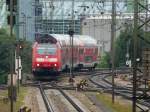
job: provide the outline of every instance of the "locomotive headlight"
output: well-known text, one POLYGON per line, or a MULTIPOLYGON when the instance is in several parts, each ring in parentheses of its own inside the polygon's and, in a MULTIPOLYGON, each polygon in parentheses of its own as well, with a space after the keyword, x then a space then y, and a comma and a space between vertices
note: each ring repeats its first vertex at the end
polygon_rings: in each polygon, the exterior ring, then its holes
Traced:
POLYGON ((57 65, 58 64, 54 64, 55 68, 57 65))
POLYGON ((49 62, 57 62, 58 61, 57 58, 49 58, 49 62))
POLYGON ((39 64, 36 65, 39 67, 39 64))
POLYGON ((39 62, 44 62, 44 58, 36 58, 36 61, 39 62))

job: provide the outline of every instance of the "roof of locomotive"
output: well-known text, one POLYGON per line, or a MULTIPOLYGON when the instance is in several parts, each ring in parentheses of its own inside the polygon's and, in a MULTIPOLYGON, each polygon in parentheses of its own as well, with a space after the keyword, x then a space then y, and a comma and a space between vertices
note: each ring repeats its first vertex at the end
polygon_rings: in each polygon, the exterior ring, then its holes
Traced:
MULTIPOLYGON (((85 35, 74 35, 73 38, 73 43, 74 45, 87 46, 92 46, 92 45, 96 46, 97 44, 97 43, 95 39, 89 36, 85 35)), ((70 36, 66 34, 49 34, 56 39, 56 40, 60 42, 61 45, 66 44, 66 45, 70 45, 70 36)))
MULTIPOLYGON (((70 45, 70 36, 65 34, 52 34, 50 35, 56 39, 56 40, 60 42, 61 45, 70 45)), ((81 41, 77 38, 73 38, 73 44, 78 46, 79 45, 81 44, 81 41)))
MULTIPOLYGON (((70 45, 70 36, 66 34, 38 34, 37 38, 35 38, 37 43, 46 43, 57 44, 55 43, 59 42, 61 46, 66 45, 70 45)), ((94 38, 87 35, 73 35, 73 42, 74 46, 96 46, 97 44, 97 42, 94 38)))
POLYGON ((52 47, 56 47, 56 44, 45 43, 41 43, 35 42, 32 47, 33 48, 39 48, 52 47))

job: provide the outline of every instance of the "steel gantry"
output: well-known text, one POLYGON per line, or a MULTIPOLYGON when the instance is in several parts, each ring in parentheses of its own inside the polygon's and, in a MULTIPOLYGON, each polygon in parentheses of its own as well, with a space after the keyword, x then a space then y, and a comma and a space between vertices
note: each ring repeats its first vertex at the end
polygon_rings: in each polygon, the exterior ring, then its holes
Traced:
POLYGON ((138 0, 133 0, 134 4, 134 26, 133 37, 134 45, 133 43, 134 49, 133 55, 134 53, 133 62, 133 100, 132 98, 133 102, 132 111, 135 112, 137 112, 138 108, 142 110, 142 112, 148 112, 148 110, 146 110, 141 107, 137 104, 138 101, 142 99, 142 100, 146 100, 150 99, 150 98, 147 94, 147 91, 150 91, 147 87, 148 87, 147 82, 149 79, 150 81, 149 76, 150 74, 145 77, 144 70, 143 73, 143 77, 139 79, 138 76, 139 76, 138 69, 139 71, 138 66, 139 61, 138 59, 140 58, 144 60, 146 60, 140 55, 142 50, 143 45, 141 45, 139 44, 141 40, 147 41, 145 40, 146 34, 149 30, 150 19, 149 17, 150 11, 148 7, 149 6, 148 1, 149 0, 142 0, 144 1, 138 0), (142 81, 140 80, 144 81, 145 87, 144 89, 143 87, 143 94, 139 96, 137 93, 140 87, 139 88, 139 83, 142 81), (145 34, 145 35, 140 34, 139 32, 143 30, 145 34), (141 16, 141 13, 143 13, 145 14, 141 16))

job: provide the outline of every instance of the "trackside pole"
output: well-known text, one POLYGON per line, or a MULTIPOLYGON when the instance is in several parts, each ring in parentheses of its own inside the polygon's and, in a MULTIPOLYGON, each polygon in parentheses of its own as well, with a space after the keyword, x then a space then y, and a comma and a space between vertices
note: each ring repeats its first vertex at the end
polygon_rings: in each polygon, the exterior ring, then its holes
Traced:
MULTIPOLYGON (((10 112, 13 112, 14 111, 14 107, 13 94, 14 89, 13 88, 13 72, 14 72, 13 68, 14 64, 13 66, 13 58, 14 60, 13 56, 14 58, 13 54, 14 56, 13 50, 13 46, 12 44, 11 52, 10 65, 11 78, 11 82, 10 87, 11 88, 10 91, 10 112)), ((10 35, 12 38, 13 34, 13 0, 10 0, 10 35)))
POLYGON ((73 38, 74 32, 71 28, 68 33, 69 33, 70 37, 70 43, 71 55, 71 59, 70 63, 71 61, 70 68, 70 75, 69 82, 72 83, 74 82, 73 77, 74 79, 73 68, 73 38))
POLYGON ((111 58, 111 63, 112 67, 111 65, 112 71, 111 69, 112 79, 112 103, 114 103, 115 99, 115 95, 114 88, 115 90, 115 86, 114 82, 115 84, 114 80, 115 70, 114 72, 115 66, 115 51, 114 40, 116 35, 115 31, 116 29, 115 25, 116 27, 116 5, 115 0, 112 0, 112 16, 111 31, 111 55, 112 53, 111 58))
POLYGON ((70 75, 69 82, 72 83, 74 82, 73 77, 74 79, 73 68, 73 64, 74 66, 73 61, 74 63, 73 57, 74 53, 73 55, 73 41, 74 29, 75 31, 74 26, 74 2, 76 1, 72 0, 72 12, 71 16, 73 17, 71 17, 72 21, 71 19, 70 30, 69 29, 68 33, 70 37, 70 41, 71 55, 71 62, 70 66, 71 64, 70 69, 70 75))

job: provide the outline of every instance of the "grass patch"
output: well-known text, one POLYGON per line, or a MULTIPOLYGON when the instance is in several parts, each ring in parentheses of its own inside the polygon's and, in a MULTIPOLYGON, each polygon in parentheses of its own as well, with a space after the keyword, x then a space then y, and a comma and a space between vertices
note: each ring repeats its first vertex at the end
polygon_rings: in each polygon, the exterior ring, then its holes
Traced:
POLYGON ((97 94, 96 97, 103 103, 105 104, 103 105, 107 105, 105 106, 109 108, 113 111, 111 112, 132 112, 132 108, 131 107, 133 106, 129 105, 131 104, 123 103, 123 101, 115 100, 115 102, 116 103, 112 104, 112 100, 111 96, 107 95, 109 94, 105 94, 101 93, 103 94, 97 94))
MULTIPOLYGON (((17 112, 19 108, 23 105, 24 105, 24 99, 27 94, 27 88, 25 87, 20 87, 20 92, 17 98, 17 100, 18 101, 14 102, 14 112, 17 112)), ((4 103, 1 99, 0 102, 0 112, 10 112, 10 102, 6 103, 4 103)), ((2 96, 7 97, 8 95, 8 91, 6 90, 4 91, 0 91, 0 96, 2 96)))
POLYGON ((25 87, 21 87, 20 90, 20 92, 16 103, 15 106, 17 110, 23 105, 24 105, 24 99, 27 94, 27 88, 25 87))

